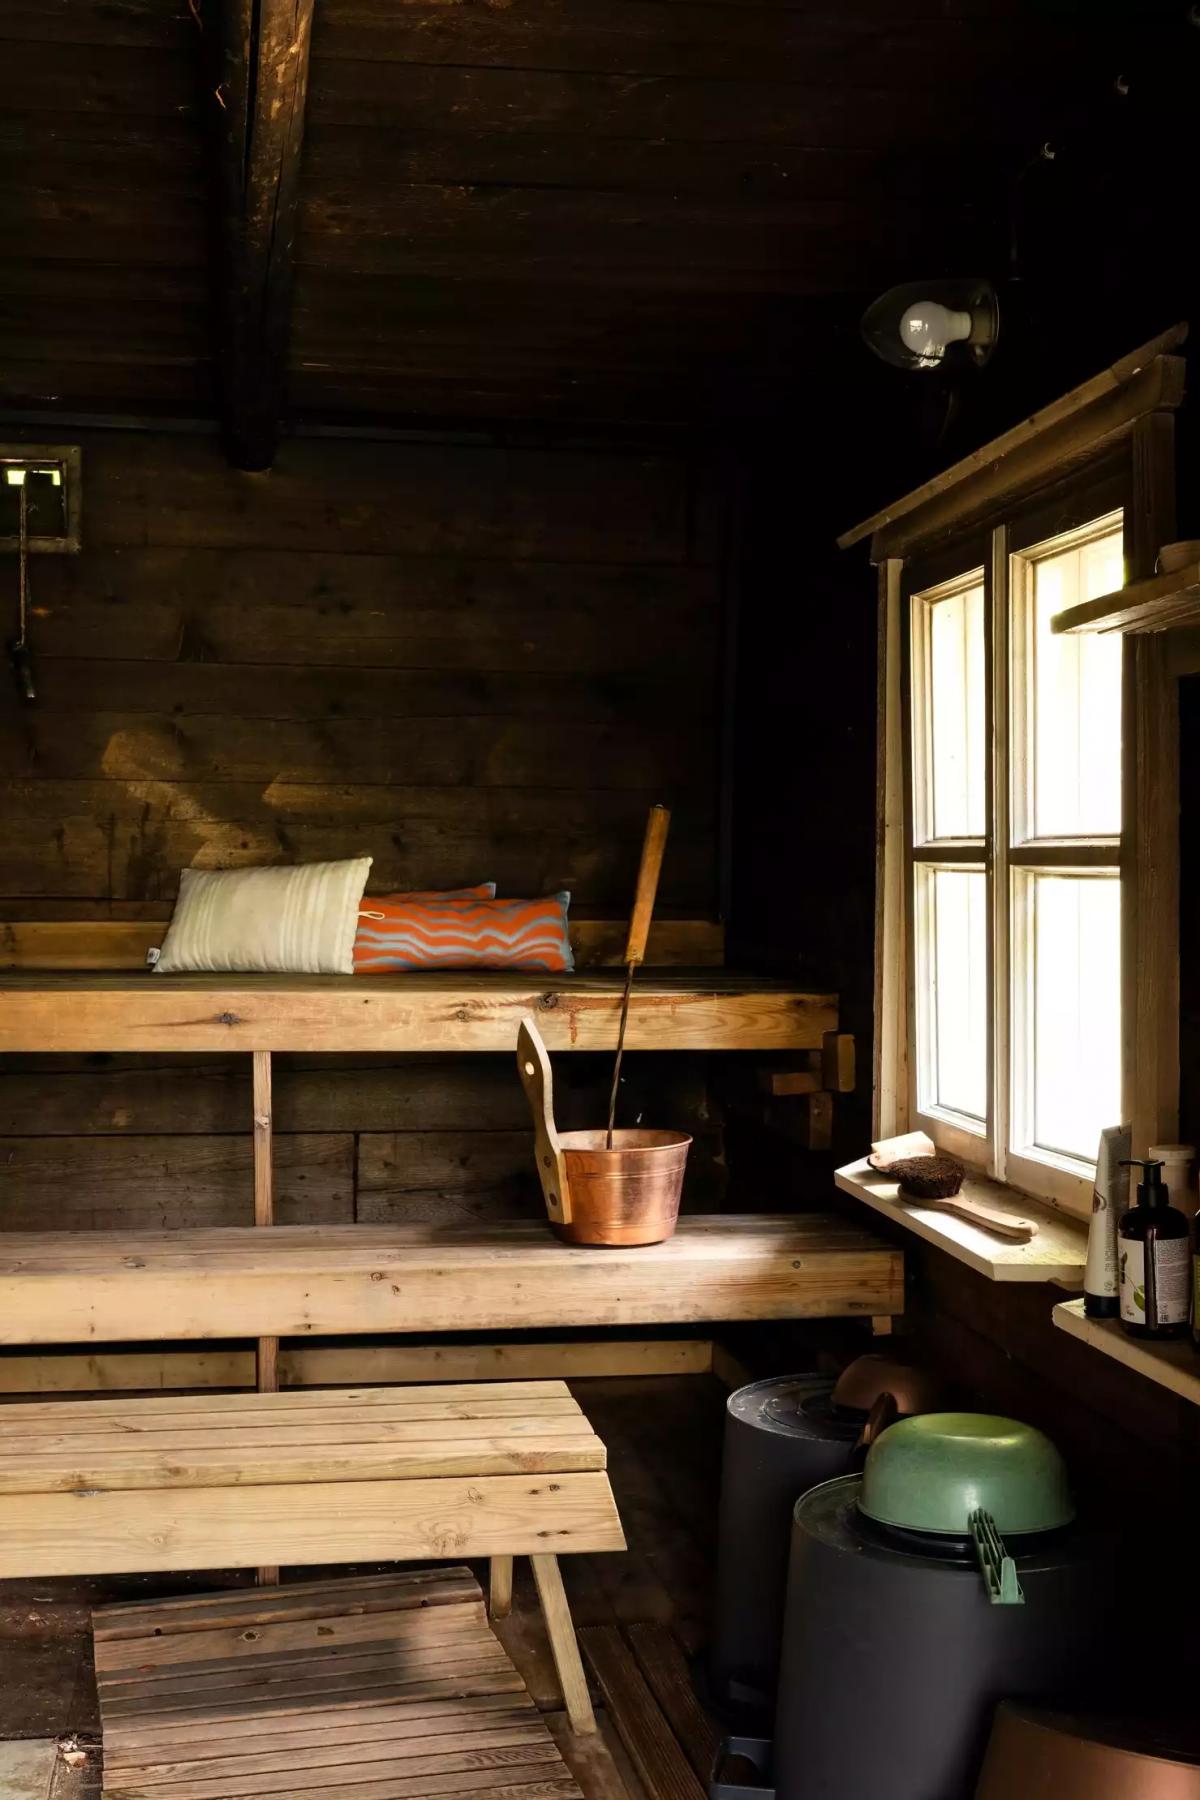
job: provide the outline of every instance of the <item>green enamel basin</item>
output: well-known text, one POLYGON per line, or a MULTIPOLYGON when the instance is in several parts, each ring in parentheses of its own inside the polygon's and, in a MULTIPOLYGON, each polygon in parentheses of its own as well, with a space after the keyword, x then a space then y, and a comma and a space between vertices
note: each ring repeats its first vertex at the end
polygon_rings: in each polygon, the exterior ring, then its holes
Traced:
POLYGON ((881 1433, 867 1453, 858 1507, 865 1515, 881 1523, 915 1531, 967 1536, 972 1515, 988 1513, 1000 1533, 1011 1536, 1060 1528, 1075 1516, 1063 1459, 1049 1438, 1031 1426, 1004 1417, 962 1412, 928 1413, 899 1421, 881 1433))

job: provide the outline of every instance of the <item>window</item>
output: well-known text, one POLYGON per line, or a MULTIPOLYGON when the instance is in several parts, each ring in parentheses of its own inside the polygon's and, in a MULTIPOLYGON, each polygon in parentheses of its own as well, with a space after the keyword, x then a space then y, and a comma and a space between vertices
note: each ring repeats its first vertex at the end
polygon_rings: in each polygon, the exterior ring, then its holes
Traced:
POLYGON ((1068 606, 1123 585, 1123 516, 1094 504, 1079 525, 1040 536, 1036 520, 1015 518, 961 549, 950 572, 908 570, 907 761, 910 1111, 935 1141, 1027 1191, 1075 1208, 1087 1203, 1099 1131, 1121 1117, 1121 777, 1122 661, 1119 635, 1055 636, 1050 620, 1068 606))

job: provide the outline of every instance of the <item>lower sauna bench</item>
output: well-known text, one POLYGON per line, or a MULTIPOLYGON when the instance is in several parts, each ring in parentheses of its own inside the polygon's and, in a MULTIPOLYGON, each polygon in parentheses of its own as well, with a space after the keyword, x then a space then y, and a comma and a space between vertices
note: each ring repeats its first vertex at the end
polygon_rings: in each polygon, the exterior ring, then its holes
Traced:
POLYGON ((492 1559, 497 1610, 508 1609, 514 1556, 529 1556, 566 1709, 576 1732, 595 1728, 558 1561, 565 1554, 623 1551, 627 1547, 607 1474, 607 1450, 563 1381, 501 1384, 35 1402, 0 1407, 0 1578, 38 1577, 483 1557, 492 1559))
POLYGON ((456 1226, 280 1226, 143 1232, 0 1233, 0 1344, 15 1346, 164 1340, 402 1333, 409 1335, 481 1331, 846 1317, 887 1318, 903 1312, 903 1254, 852 1223, 824 1215, 685 1215, 670 1241, 637 1248, 567 1246, 540 1220, 456 1226))

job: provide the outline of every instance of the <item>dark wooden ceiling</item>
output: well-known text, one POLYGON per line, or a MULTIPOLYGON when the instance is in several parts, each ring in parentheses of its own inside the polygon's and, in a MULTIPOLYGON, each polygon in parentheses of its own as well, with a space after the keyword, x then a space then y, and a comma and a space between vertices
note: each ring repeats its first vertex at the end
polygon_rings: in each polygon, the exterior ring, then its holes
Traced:
MULTIPOLYGON (((316 0, 294 252, 294 292, 282 408, 289 417, 426 423, 506 420, 683 423, 771 413, 825 353, 828 332, 852 330, 864 294, 914 273, 1003 263, 1011 180, 1040 144, 1104 92, 1131 9, 1096 9, 1058 0, 526 0, 316 0)), ((0 408, 205 416, 217 407, 211 149, 213 0, 0 0, 0 224, 0 408)))

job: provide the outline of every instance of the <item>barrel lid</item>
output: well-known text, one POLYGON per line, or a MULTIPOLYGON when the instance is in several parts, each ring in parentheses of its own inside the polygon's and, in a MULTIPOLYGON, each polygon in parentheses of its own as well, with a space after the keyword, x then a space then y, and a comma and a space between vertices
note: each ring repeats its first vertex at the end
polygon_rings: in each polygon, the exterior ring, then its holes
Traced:
POLYGON ((750 1427, 781 1435, 811 1440, 815 1436, 853 1437, 859 1429, 858 1423, 834 1419, 830 1411, 831 1379, 821 1375, 803 1374, 767 1378, 746 1385, 731 1394, 726 1404, 729 1416, 750 1427))

